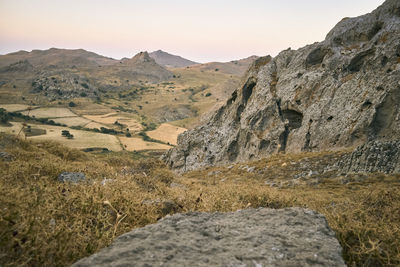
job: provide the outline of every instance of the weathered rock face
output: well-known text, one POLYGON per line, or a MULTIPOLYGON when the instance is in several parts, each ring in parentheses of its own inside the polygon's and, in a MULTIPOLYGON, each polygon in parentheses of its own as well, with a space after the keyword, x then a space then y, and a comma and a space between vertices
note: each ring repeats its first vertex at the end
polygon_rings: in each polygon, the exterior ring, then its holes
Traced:
POLYGON ((348 155, 345 155, 343 159, 340 160, 339 165, 340 169, 346 172, 372 172, 395 173, 400 173, 400 140, 395 141, 388 141, 384 142, 380 141, 374 141, 366 143, 356 148, 354 152, 348 155))
POLYGON ((343 19, 328 34, 324 41, 307 46, 295 51, 287 49, 274 58, 266 57, 256 60, 244 78, 241 88, 235 91, 227 103, 216 112, 208 123, 182 134, 178 139, 178 146, 167 153, 165 159, 171 167, 185 171, 212 165, 236 161, 243 161, 279 152, 317 151, 338 147, 355 146, 370 140, 389 140, 400 139, 400 0, 388 0, 372 13, 360 17, 343 19))
POLYGON ((277 210, 261 208, 244 210, 233 213, 197 213, 179 214, 165 218, 156 224, 146 226, 121 236, 109 247, 102 250, 96 254, 77 262, 72 266, 217 266, 306 266, 310 265, 321 266, 345 266, 341 253, 341 248, 333 232, 328 226, 324 217, 312 211, 296 208, 277 210))

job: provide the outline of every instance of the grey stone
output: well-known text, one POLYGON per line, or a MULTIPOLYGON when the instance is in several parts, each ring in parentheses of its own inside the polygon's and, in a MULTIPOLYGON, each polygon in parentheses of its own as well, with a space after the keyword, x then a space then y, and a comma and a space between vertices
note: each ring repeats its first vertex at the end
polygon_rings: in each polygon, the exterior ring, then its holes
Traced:
POLYGON ((62 172, 58 177, 58 181, 63 182, 68 182, 77 183, 85 180, 86 178, 84 173, 78 172, 62 172))
POLYGON ((14 156, 13 156, 10 154, 6 152, 0 152, 0 159, 4 161, 10 161, 14 160, 14 156))
POLYGON ((178 183, 173 182, 168 186, 171 188, 179 188, 185 190, 187 190, 187 187, 185 185, 178 183))
POLYGON ((258 209, 249 209, 228 213, 197 213, 177 214, 173 216, 166 217, 155 224, 134 230, 117 238, 112 245, 89 257, 83 259, 72 265, 76 267, 81 266, 312 266, 346 266, 341 255, 342 251, 333 231, 329 227, 324 217, 314 211, 298 208, 290 208, 279 210, 260 208, 258 209))
POLYGON ((167 152, 164 158, 168 165, 181 172, 217 165, 231 164, 233 162, 242 162, 267 156, 281 152, 323 151, 328 149, 358 146, 368 141, 400 139, 400 64, 398 60, 400 37, 400 16, 392 10, 400 10, 400 0, 388 0, 373 12, 359 17, 343 19, 329 32, 324 41, 306 46, 297 50, 286 49, 273 59, 269 56, 256 59, 242 80, 241 86, 236 90, 223 106, 216 111, 206 123, 183 133, 178 138, 178 145, 167 152))
POLYGON ((346 173, 352 172, 356 173, 363 172, 372 172, 395 173, 400 173, 400 140, 394 140, 392 141, 372 141, 364 144, 356 148, 351 154, 347 155, 338 162, 338 165, 341 170, 346 173))

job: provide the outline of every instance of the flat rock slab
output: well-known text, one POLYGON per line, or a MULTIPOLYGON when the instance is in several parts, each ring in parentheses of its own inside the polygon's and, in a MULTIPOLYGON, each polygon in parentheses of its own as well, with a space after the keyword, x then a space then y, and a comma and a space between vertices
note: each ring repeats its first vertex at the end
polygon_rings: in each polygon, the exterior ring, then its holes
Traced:
POLYGON ((310 210, 298 208, 290 208, 277 210, 264 208, 249 209, 228 213, 194 213, 178 214, 164 218, 157 223, 127 233, 117 238, 112 245, 89 257, 83 259, 74 264, 75 267, 80 266, 346 266, 342 257, 342 249, 335 237, 335 233, 329 228, 324 216, 310 210))

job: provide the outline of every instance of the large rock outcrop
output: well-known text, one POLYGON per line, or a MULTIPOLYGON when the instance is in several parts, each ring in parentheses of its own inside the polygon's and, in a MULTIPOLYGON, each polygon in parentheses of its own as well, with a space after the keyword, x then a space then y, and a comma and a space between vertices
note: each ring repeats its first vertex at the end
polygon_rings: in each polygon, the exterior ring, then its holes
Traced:
POLYGON ((342 171, 347 172, 371 172, 394 173, 400 173, 400 139, 395 141, 374 141, 366 143, 358 147, 350 154, 345 155, 338 163, 338 165, 342 171))
POLYGON ((345 266, 341 253, 341 249, 333 231, 329 228, 325 219, 322 215, 309 210, 294 208, 279 210, 261 208, 244 210, 232 213, 197 213, 179 214, 165 218, 156 224, 150 225, 120 236, 112 245, 89 257, 81 260, 72 266, 83 266, 311 266, 345 266))
POLYGON ((207 123, 179 136, 178 145, 165 155, 165 159, 171 167, 182 171, 186 171, 207 166, 237 161, 244 161, 280 152, 315 151, 359 145, 372 140, 400 140, 400 0, 387 0, 384 4, 371 13, 359 17, 342 19, 329 33, 324 41, 295 50, 290 49, 283 51, 275 58, 265 57, 257 59, 244 77, 241 87, 235 91, 225 105, 218 110, 207 123))

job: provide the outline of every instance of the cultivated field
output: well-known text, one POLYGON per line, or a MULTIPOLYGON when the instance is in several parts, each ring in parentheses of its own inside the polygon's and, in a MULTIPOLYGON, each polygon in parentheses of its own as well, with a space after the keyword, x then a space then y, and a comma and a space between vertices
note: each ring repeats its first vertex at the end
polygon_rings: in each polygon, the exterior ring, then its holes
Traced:
POLYGON ((49 107, 51 108, 42 108, 31 110, 30 112, 26 111, 22 112, 24 115, 28 115, 29 112, 29 116, 34 116, 37 118, 55 118, 72 117, 76 117, 77 115, 67 108, 49 107))
MULTIPOLYGON (((63 127, 46 125, 33 125, 37 128, 46 130, 46 134, 37 136, 28 137, 27 139, 32 140, 46 140, 55 141, 60 143, 66 146, 71 148, 82 149, 86 148, 97 147, 106 148, 113 151, 118 151, 122 150, 121 146, 116 136, 111 135, 79 130, 74 130, 63 127), (72 139, 68 139, 60 134, 62 130, 67 130, 75 137, 72 139)), ((22 127, 22 124, 18 122, 12 122, 13 126, 11 127, 0 127, 0 132, 4 132, 14 134, 18 134, 22 127)), ((20 134, 23 136, 23 133, 20 134)))
POLYGON ((147 132, 147 135, 152 138, 158 140, 174 145, 178 144, 177 143, 177 139, 178 135, 186 131, 187 129, 171 125, 172 124, 163 123, 165 124, 162 124, 155 130, 147 132))
POLYGON ((30 107, 29 105, 19 104, 0 104, 0 108, 3 108, 9 112, 23 111, 28 109, 30 107))
POLYGON ((126 137, 119 137, 119 139, 126 150, 130 151, 151 150, 166 150, 171 148, 171 146, 170 146, 163 144, 151 142, 147 142, 139 138, 133 138, 135 137, 130 138, 126 137))
POLYGON ((62 118, 52 119, 57 123, 64 124, 68 126, 78 126, 87 127, 85 126, 91 122, 91 121, 87 119, 80 117, 65 117, 67 118, 62 118))

